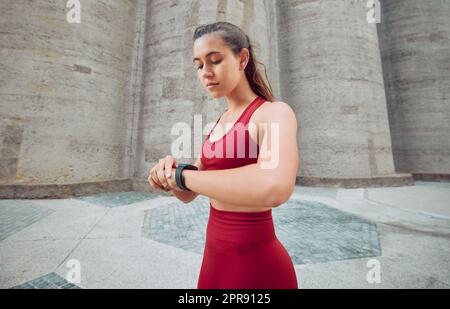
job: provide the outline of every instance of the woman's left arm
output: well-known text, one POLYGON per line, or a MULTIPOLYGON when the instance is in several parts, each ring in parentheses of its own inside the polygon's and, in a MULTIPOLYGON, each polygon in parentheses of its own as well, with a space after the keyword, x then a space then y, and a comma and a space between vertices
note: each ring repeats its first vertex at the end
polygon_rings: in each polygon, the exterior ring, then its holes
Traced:
POLYGON ((242 167, 230 169, 205 171, 185 170, 183 172, 186 187, 198 193, 230 204, 260 207, 276 207, 288 200, 294 190, 299 161, 297 142, 297 121, 295 113, 289 105, 283 102, 274 102, 267 105, 261 115, 261 120, 258 124, 259 148, 260 149, 257 163, 247 165, 242 167))

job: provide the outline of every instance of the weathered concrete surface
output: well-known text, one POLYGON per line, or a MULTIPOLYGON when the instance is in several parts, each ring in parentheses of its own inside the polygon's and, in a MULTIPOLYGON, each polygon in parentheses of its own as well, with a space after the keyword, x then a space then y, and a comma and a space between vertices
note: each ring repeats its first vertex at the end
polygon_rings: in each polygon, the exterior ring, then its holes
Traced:
MULTIPOLYGON (((56 198, 65 198, 89 195, 102 192, 132 191, 133 185, 132 180, 128 178, 124 179, 120 179, 100 182, 99 181, 67 184, 41 184, 31 185, 27 184, 15 185, 4 185, 0 186, 0 197, 3 199, 33 199, 56 198)), ((146 186, 149 187, 148 181, 146 186)))
POLYGON ((212 0, 168 1, 158 0, 82 1, 81 24, 69 24, 66 19, 65 1, 0 1, 0 180, 0 197, 43 197, 47 189, 56 197, 64 197, 67 193, 88 194, 96 189, 153 191, 147 184, 148 170, 161 158, 170 153, 185 162, 193 162, 200 154, 200 147, 211 126, 226 108, 225 99, 213 100, 199 82, 192 60, 192 34, 197 25, 219 21, 229 21, 241 27, 251 38, 258 60, 264 64, 276 99, 290 104, 297 113, 300 161, 297 184, 349 187, 412 185, 411 171, 419 179, 448 180, 450 163, 449 44, 449 0, 435 0, 423 5, 420 1, 384 1, 379 43, 375 24, 367 23, 367 1, 325 0, 297 1, 212 0), (172 130, 178 122, 184 124, 192 138, 191 148, 183 157, 170 146, 181 135, 179 130, 172 130), (387 106, 383 75, 387 86, 387 106))
POLYGON ((128 100, 128 87, 134 31, 135 1, 81 1, 81 24, 69 24, 66 19, 66 1, 10 1, 2 0, 0 14, 0 135, 3 141, 0 145, 0 184, 59 184, 114 180, 124 178, 124 163, 128 100))
POLYGON ((444 0, 421 1, 417 0, 388 0, 382 2, 382 17, 379 29, 383 62, 394 155, 396 170, 421 174, 450 174, 450 14, 450 1, 444 0))
MULTIPOLYGON (((0 232, 0 288, 10 288, 55 272, 65 279, 72 268, 67 262, 74 259, 80 263, 80 288, 195 288, 201 264, 208 213, 208 199, 201 195, 187 205, 174 198, 131 192, 61 200, 0 200, 0 223, 3 228, 0 232)), ((450 288, 450 213, 448 206, 450 184, 418 182, 413 186, 371 189, 313 188, 297 187, 287 203, 273 210, 274 225, 277 236, 293 259, 300 288, 450 288), (380 282, 369 283, 366 276, 373 267, 368 267, 370 260, 379 262, 380 282)))
POLYGON ((368 178, 391 175, 395 173, 392 155, 388 120, 377 34, 375 25, 367 23, 366 16, 367 12, 366 1, 340 1, 315 0, 311 1, 278 1, 278 17, 280 58, 281 90, 284 99, 295 107, 299 124, 299 147, 301 151, 300 173, 303 177, 344 178, 368 178))

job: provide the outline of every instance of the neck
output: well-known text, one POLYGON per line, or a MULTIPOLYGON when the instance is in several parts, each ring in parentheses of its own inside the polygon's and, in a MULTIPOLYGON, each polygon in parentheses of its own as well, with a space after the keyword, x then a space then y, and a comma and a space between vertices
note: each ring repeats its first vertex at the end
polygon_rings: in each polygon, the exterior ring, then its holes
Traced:
POLYGON ((243 107, 249 104, 255 99, 257 95, 253 92, 246 78, 243 78, 241 82, 238 85, 226 98, 228 107, 227 112, 233 113, 242 110, 243 107))

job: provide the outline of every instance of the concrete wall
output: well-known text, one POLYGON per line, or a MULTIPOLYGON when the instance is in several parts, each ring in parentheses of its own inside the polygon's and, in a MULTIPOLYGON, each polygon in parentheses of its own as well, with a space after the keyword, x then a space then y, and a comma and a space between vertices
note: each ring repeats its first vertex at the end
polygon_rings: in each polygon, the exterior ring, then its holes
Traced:
POLYGON ((0 184, 59 184, 121 179, 127 177, 125 165, 128 98, 128 87, 135 23, 135 1, 118 1, 100 0, 82 1, 81 24, 69 24, 66 20, 66 1, 52 1, 0 0, 0 123, 0 184))
POLYGON ((297 119, 299 123, 300 173, 305 179, 318 177, 329 178, 371 178, 395 174, 391 148, 391 143, 376 25, 367 23, 366 16, 367 12, 366 1, 326 0, 312 0, 308 1, 278 1, 278 13, 280 72, 281 93, 284 100, 293 106, 297 113, 297 119))
POLYGON ((450 1, 446 0, 423 1, 419 0, 390 0, 382 2, 382 22, 379 26, 387 96, 395 162, 398 170, 415 173, 434 174, 450 174, 450 168, 450 6, 450 1))
MULTIPOLYGON (((24 196, 30 191, 28 185, 54 185, 58 187, 45 190, 66 192, 66 186, 74 186, 74 191, 88 192, 83 183, 92 181, 91 190, 98 190, 99 183, 110 181, 109 189, 125 188, 120 180, 130 178, 148 191, 148 169, 168 153, 177 156, 180 162, 193 162, 200 154, 200 147, 212 125, 226 108, 225 97, 215 101, 201 85, 192 61, 192 35, 197 25, 219 21, 229 21, 241 27, 251 38, 258 60, 264 64, 276 99, 287 102, 297 111, 300 160, 299 180, 301 184, 343 184, 345 180, 357 185, 368 185, 375 181, 382 185, 396 185, 409 172, 450 174, 450 105, 448 99, 450 85, 449 0, 422 1, 410 0, 383 1, 382 22, 378 27, 367 22, 367 0, 279 0, 209 0, 173 1, 162 0, 82 1, 81 25, 66 22, 66 1, 0 1, 0 171, 1 196, 24 196), (184 124, 192 141, 187 153, 181 156, 171 147, 182 131, 171 131, 175 124, 184 124)), ((36 196, 45 194, 42 187, 36 196)))

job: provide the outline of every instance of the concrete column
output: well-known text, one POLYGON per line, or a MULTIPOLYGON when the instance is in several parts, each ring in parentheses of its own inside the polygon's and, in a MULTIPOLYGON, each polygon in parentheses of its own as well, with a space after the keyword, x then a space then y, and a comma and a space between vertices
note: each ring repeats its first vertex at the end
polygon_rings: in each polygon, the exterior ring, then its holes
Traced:
POLYGON ((387 97, 395 162, 398 170, 414 173, 416 179, 450 179, 450 38, 450 1, 444 0, 423 1, 417 0, 393 0, 391 1, 382 1, 382 17, 379 29, 381 50, 384 67, 387 97))
POLYGON ((393 185, 411 182, 410 175, 395 175, 391 145, 385 94, 376 26, 367 22, 367 12, 366 1, 328 0, 311 0, 309 1, 278 1, 278 11, 280 74, 281 93, 284 100, 295 108, 299 125, 300 172, 298 182, 302 184, 323 184, 347 186, 376 185, 393 185))
POLYGON ((128 100, 128 86, 135 21, 135 1, 81 1, 81 23, 70 24, 66 19, 66 1, 16 1, 0 0, 0 152, 0 184, 5 185, 55 185, 116 180, 127 178, 124 174, 124 159, 126 142, 126 127, 128 100))

